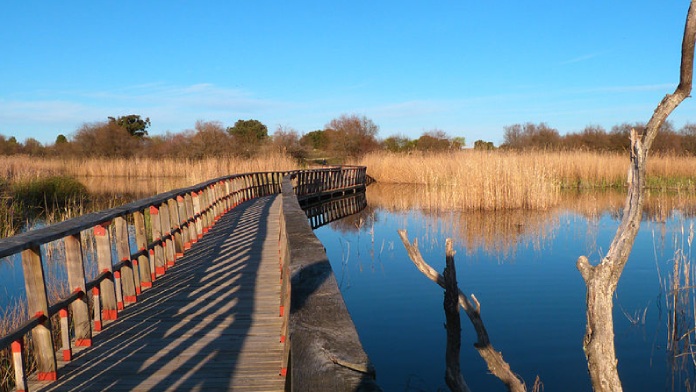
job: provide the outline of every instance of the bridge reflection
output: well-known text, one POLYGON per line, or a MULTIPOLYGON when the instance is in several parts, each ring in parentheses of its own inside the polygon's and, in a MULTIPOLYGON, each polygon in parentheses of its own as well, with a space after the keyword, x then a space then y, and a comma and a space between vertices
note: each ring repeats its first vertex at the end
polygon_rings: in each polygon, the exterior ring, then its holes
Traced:
POLYGON ((364 210, 367 206, 367 201, 365 191, 361 190, 351 194, 333 198, 328 200, 306 205, 302 207, 309 219, 310 225, 313 230, 330 223, 351 215, 356 214, 364 210))

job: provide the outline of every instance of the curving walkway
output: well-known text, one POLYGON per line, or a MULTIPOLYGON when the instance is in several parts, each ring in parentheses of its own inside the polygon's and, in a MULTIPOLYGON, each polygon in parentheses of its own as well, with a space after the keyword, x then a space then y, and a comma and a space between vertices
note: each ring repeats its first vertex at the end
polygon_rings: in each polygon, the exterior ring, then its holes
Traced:
POLYGON ((279 267, 279 196, 268 196, 243 203, 224 215, 211 230, 149 289, 140 296, 137 303, 127 307, 95 337, 93 346, 79 351, 71 362, 59 362, 59 381, 48 384, 32 380, 28 389, 46 391, 161 391, 178 390, 205 391, 231 390, 240 391, 283 391, 286 378, 279 375, 283 347, 279 340, 282 319, 279 315, 280 276, 279 267))

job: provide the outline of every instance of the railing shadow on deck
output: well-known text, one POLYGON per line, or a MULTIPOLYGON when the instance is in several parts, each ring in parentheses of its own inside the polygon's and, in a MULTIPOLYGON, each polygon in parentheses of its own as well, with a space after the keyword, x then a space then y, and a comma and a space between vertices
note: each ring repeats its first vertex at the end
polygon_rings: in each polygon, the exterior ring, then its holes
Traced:
MULTIPOLYGON (((58 378, 55 348, 59 347, 65 361, 72 360, 73 346, 92 346, 93 331, 101 330, 103 321, 116 319, 119 312, 132 303, 157 280, 164 279, 168 268, 206 234, 222 215, 241 203, 261 196, 279 193, 282 178, 291 174, 294 191, 286 190, 283 199, 283 211, 294 211, 300 204, 338 196, 364 189, 367 178, 364 167, 337 167, 321 169, 287 172, 249 173, 218 178, 192 187, 171 191, 119 207, 90 214, 16 236, 0 240, 0 258, 21 253, 30 319, 16 330, 0 338, 0 350, 12 346, 17 391, 27 389, 26 356, 25 340, 30 332, 37 369, 35 377, 42 381, 52 381, 58 378), (65 260, 69 284, 74 290, 70 296, 52 304, 47 300, 42 245, 61 239, 65 245, 65 260), (96 240, 99 275, 93 280, 87 282, 84 269, 85 254, 81 240, 82 232, 93 231, 96 240), (53 330, 59 330, 61 344, 54 342, 53 330), (60 315, 59 328, 53 326, 56 314, 60 315), (135 252, 129 247, 131 243, 137 244, 135 252), (129 221, 135 230, 128 230, 129 221)), ((308 288, 310 293, 334 279, 324 253, 323 261, 297 270, 304 276, 310 271, 320 272, 313 284, 298 285, 292 291, 308 288), (326 265, 330 276, 326 276, 326 265)), ((349 369, 354 362, 341 357, 328 356, 332 363, 349 369)), ((291 326, 284 336, 300 342, 302 338, 291 326)), ((293 302, 290 313, 308 308, 301 302, 293 302)), ((287 243, 297 245, 295 233, 286 233, 287 243)), ((302 350, 294 346, 287 352, 300 357, 302 350)), ((298 363, 287 354, 286 359, 291 365, 298 363)), ((372 385, 369 377, 358 385, 372 385)), ((293 315, 289 325, 299 325, 293 315)), ((348 326, 354 328, 346 310, 348 326)), ((346 308, 338 291, 337 300, 346 308)), ((299 290, 296 299, 304 298, 299 290)), ((316 347, 316 342, 306 342, 311 346, 316 347)), ((300 366, 293 365, 293 373, 300 366)))
POLYGON ((78 356, 63 369, 71 374, 69 378, 59 377, 57 381, 43 386, 42 390, 80 390, 87 391, 110 390, 227 390, 233 377, 244 370, 237 369, 239 353, 248 342, 252 320, 243 316, 243 308, 255 306, 243 296, 257 289, 258 264, 249 262, 255 253, 260 252, 268 229, 265 218, 270 214, 270 204, 251 200, 228 212, 176 265, 160 278, 156 286, 139 297, 138 306, 126 308, 113 323, 113 327, 106 328, 99 334, 90 350, 89 359, 78 356), (227 236, 232 228, 243 235, 227 236), (219 333, 221 327, 227 332, 219 333))

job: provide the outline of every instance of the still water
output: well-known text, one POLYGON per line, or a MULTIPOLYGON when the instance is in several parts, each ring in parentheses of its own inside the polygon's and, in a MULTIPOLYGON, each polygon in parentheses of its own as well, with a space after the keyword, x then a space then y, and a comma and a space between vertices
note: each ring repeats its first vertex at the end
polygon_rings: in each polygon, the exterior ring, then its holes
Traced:
MULTIPOLYGON (((373 185, 367 189, 367 209, 314 231, 325 246, 345 299, 364 346, 377 371, 377 382, 387 391, 429 391, 448 390, 444 381, 446 332, 444 327, 443 290, 420 273, 409 259, 396 229, 407 229, 411 241, 417 238, 423 257, 440 272, 445 266, 444 244, 447 237, 454 239, 458 285, 465 294, 474 294, 481 304, 481 314, 493 346, 530 387, 538 375, 548 391, 586 391, 591 389, 582 344, 585 325, 585 286, 575 265, 578 256, 586 255, 595 263, 606 252, 617 228, 624 196, 618 193, 567 195, 559 207, 543 212, 516 211, 491 213, 458 211, 446 204, 452 190, 428 191, 420 187, 373 185)), ((679 274, 682 287, 691 287, 696 271, 682 266, 692 260, 690 235, 696 214, 696 197, 685 195, 652 194, 648 198, 641 230, 618 287, 615 302, 615 328, 619 371, 626 390, 663 391, 693 390, 695 361, 689 349, 694 339, 694 289, 681 290, 675 317, 672 294, 675 259, 683 252, 679 274), (668 348, 668 337, 675 319, 681 347, 675 351, 668 348)), ((473 345, 477 337, 466 316, 462 313, 461 369, 468 384, 475 391, 504 390, 502 383, 490 375, 473 345)), ((22 295, 21 264, 0 259, 0 311, 22 295)), ((48 271, 56 276, 62 271, 48 271)))
MULTIPOLYGON (((427 391, 448 390, 444 381, 446 332, 442 289, 419 272, 410 260, 396 230, 406 229, 412 242, 416 238, 425 260, 441 273, 445 265, 444 242, 448 236, 455 242, 458 285, 465 294, 474 294, 481 304, 481 314, 493 346, 530 387, 538 375, 548 391, 586 391, 591 389, 582 343, 585 326, 585 285, 575 265, 578 256, 585 255, 595 262, 606 252, 617 228, 624 196, 620 194, 569 195, 563 205, 551 211, 537 212, 487 213, 454 211, 437 205, 437 197, 422 189, 377 185, 367 189, 367 210, 314 231, 326 248, 343 294, 364 346, 377 371, 377 381, 387 391, 427 391)), ((626 390, 656 391, 687 390, 684 383, 693 382, 694 366, 687 346, 694 333, 687 334, 695 325, 692 290, 682 291, 682 304, 677 315, 680 336, 686 333, 676 360, 668 351, 668 320, 674 317, 670 291, 676 249, 682 249, 688 262, 691 258, 689 231, 693 221, 694 200, 684 196, 654 195, 648 199, 644 220, 630 259, 619 283, 615 300, 615 328, 619 371, 626 390)), ((463 376, 473 391, 504 390, 504 385, 487 371, 485 363, 473 346, 477 336, 463 311, 461 365, 463 376)))

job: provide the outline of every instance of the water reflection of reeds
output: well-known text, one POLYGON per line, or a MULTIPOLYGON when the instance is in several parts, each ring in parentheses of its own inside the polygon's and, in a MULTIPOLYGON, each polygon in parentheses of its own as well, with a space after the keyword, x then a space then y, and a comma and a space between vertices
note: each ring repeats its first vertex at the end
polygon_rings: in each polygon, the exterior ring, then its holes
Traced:
MULTIPOLYGON (((621 217, 626 195, 619 191, 572 191, 562 192, 558 203, 555 207, 543 210, 514 209, 494 211, 471 210, 463 209, 457 199, 456 189, 451 187, 435 187, 412 185, 398 185, 377 183, 367 188, 368 207, 364 213, 352 218, 352 221, 359 220, 368 221, 375 210, 383 209, 392 212, 418 211, 425 216, 439 219, 449 223, 451 234, 470 254, 482 248, 486 253, 499 255, 504 257, 511 254, 520 245, 530 246, 540 250, 544 243, 552 239, 563 215, 578 215, 587 219, 590 223, 598 221, 603 215, 616 219, 621 217)), ((669 192, 647 191, 644 207, 644 221, 664 222, 678 214, 682 217, 696 217, 696 195, 690 192, 669 192)), ((344 230, 356 225, 351 223, 343 226, 344 230)))

